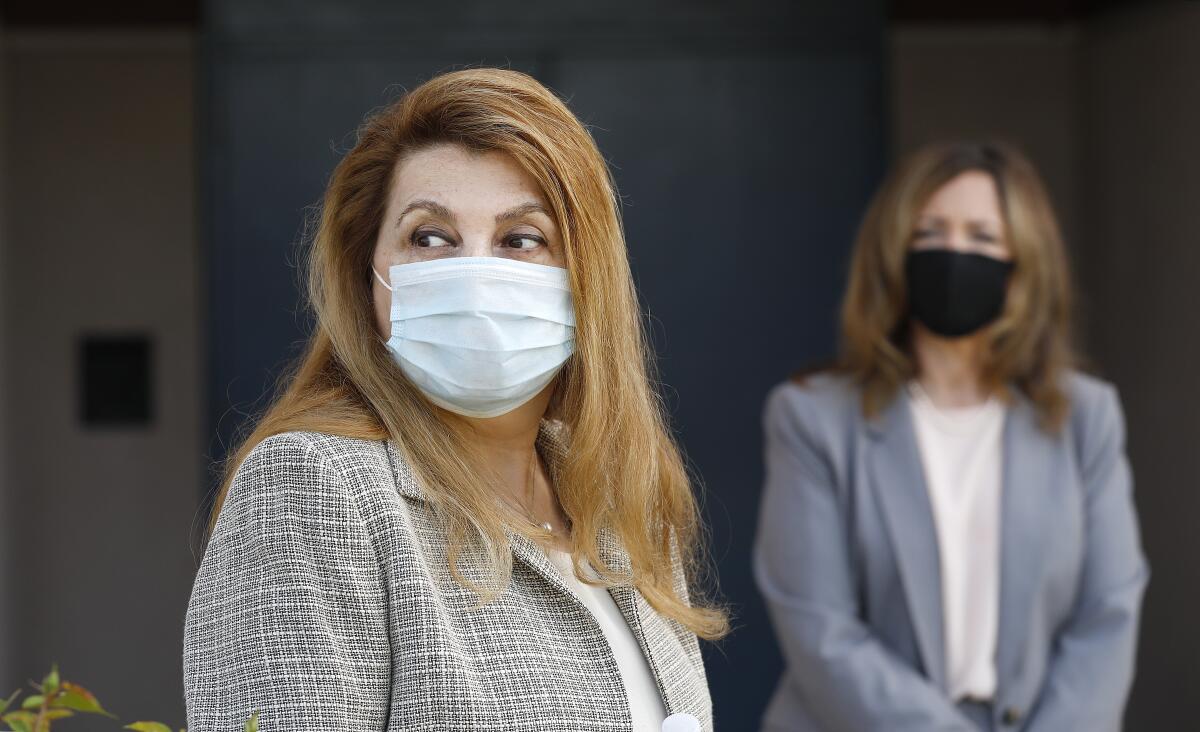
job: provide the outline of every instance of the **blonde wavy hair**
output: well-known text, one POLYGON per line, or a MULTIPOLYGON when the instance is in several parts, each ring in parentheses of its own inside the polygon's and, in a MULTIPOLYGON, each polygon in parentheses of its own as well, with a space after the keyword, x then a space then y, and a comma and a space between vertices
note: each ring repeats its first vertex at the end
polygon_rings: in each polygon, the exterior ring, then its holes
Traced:
POLYGON ((919 214, 932 195, 950 180, 967 171, 983 171, 995 181, 1014 266, 1002 315, 986 329, 985 384, 996 391, 1011 382, 1035 403, 1043 427, 1053 432, 1062 425, 1069 407, 1061 376, 1078 361, 1072 343, 1072 284, 1061 234, 1045 188, 1031 163, 1015 148, 998 142, 956 142, 929 145, 909 155, 891 174, 874 197, 864 217, 852 255, 848 286, 842 307, 842 369, 854 375, 863 388, 863 407, 869 417, 879 412, 895 395, 900 385, 917 374, 909 343, 909 314, 904 265, 919 214))
POLYGON ((406 378, 377 334, 372 302, 370 264, 395 168, 405 155, 434 144, 453 143, 472 150, 505 152, 537 180, 560 227, 576 312, 576 350, 559 375, 547 416, 563 422, 570 443, 557 477, 556 493, 573 526, 573 554, 587 559, 608 583, 621 581, 599 556, 599 534, 610 529, 629 555, 635 585, 657 611, 709 640, 729 632, 725 610, 675 593, 671 553, 677 551, 691 585, 706 567, 698 508, 681 455, 667 430, 663 409, 652 381, 652 361, 631 276, 614 184, 591 135, 557 97, 530 76, 506 69, 468 69, 437 76, 366 119, 350 152, 338 164, 328 184, 307 255, 308 297, 316 323, 303 355, 281 381, 281 392, 227 461, 207 531, 211 533, 235 473, 253 447, 269 436, 288 431, 313 431, 371 440, 392 439, 408 460, 446 528, 450 545, 450 568, 457 580, 479 592, 486 603, 507 584, 513 565, 505 527, 525 531, 498 510, 491 472, 471 446, 465 422, 433 405, 406 378), (497 581, 486 588, 467 582, 459 566, 468 547, 480 549, 497 581))

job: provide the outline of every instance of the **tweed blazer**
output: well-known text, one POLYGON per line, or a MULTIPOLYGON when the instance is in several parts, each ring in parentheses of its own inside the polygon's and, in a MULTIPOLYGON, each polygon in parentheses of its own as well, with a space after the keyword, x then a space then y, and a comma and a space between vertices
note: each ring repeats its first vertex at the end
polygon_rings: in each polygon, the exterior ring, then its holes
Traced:
MULTIPOLYGON (((479 607, 477 596, 450 577, 446 542, 412 470, 392 441, 368 441, 317 433, 293 432, 273 436, 255 447, 236 473, 197 574, 186 614, 183 662, 189 732, 234 732, 257 709, 262 732, 334 730, 613 731, 632 729, 628 698, 612 652, 598 623, 536 543, 512 532, 513 572, 510 584, 497 600, 479 607)), ((668 714, 683 712, 697 717, 706 731, 712 728, 711 702, 696 635, 655 612, 636 589, 627 584, 609 590, 646 656, 668 714)), ((553 478, 567 453, 562 426, 546 421, 536 442, 553 478)), ((601 556, 618 570, 628 571, 630 561, 610 532, 600 536, 601 556)), ((676 589, 686 598, 686 582, 676 556, 676 589)), ((484 577, 468 564, 466 576, 484 577)))

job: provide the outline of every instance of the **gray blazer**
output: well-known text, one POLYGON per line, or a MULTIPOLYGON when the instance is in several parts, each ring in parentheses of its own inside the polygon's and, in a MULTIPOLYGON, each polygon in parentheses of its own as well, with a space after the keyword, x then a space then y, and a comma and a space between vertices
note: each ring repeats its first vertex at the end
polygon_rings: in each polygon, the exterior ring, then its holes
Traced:
MULTIPOLYGON (((906 395, 899 396, 875 420, 862 417, 860 392, 843 377, 825 374, 774 388, 764 412, 766 480, 754 557, 755 578, 766 601, 787 666, 765 715, 763 728, 798 732, 978 730, 946 695, 938 546, 906 395)), ((1039 428, 1032 403, 1015 392, 1003 434, 1000 602, 993 727, 1037 732, 1118 731, 1133 672, 1140 603, 1148 576, 1131 495, 1131 475, 1125 454, 1123 416, 1113 387, 1074 373, 1067 384, 1073 410, 1063 433, 1053 437, 1039 428)))
MULTIPOLYGON (((373 442, 313 433, 274 435, 254 448, 237 473, 199 569, 187 610, 183 660, 189 732, 235 732, 254 709, 259 711, 262 732, 406 730, 538 731, 631 730, 628 699, 612 653, 599 625, 535 542, 511 534, 514 567, 511 585, 495 602, 476 608, 476 596, 449 576, 445 542, 411 470, 391 441, 373 442)), ((668 713, 687 712, 711 730, 711 703, 696 636, 655 612, 635 588, 623 586, 609 590, 648 659, 668 713)), ((537 443, 553 477, 566 454, 559 426, 544 422, 537 443)), ((610 533, 601 537, 601 554, 618 569, 629 569, 628 559, 610 533)), ((683 574, 676 563, 676 589, 686 596, 683 574)))

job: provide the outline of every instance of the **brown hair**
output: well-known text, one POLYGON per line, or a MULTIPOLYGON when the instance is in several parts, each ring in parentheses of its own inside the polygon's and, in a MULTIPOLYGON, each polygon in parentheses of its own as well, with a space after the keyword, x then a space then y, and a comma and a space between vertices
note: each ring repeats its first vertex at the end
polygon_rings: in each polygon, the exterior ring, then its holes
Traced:
POLYGON ((237 468, 255 445, 271 435, 294 430, 315 431, 373 440, 392 438, 413 468, 447 529, 453 575, 488 601, 509 581, 512 557, 504 529, 512 524, 497 508, 489 471, 471 447, 463 420, 433 406, 403 374, 375 330, 370 284, 370 263, 396 165, 405 155, 427 146, 446 143, 511 155, 540 185, 561 230, 576 313, 576 351, 561 371, 548 414, 564 423, 571 444, 556 481, 557 496, 573 525, 573 553, 594 565, 606 583, 621 581, 599 554, 599 532, 611 529, 630 556, 634 583, 656 610, 706 638, 720 637, 729 630, 725 611, 678 595, 672 583, 672 534, 691 580, 704 568, 698 507, 679 451, 668 432, 661 402, 653 386, 651 359, 631 276, 615 190, 607 167, 588 131, 555 95, 525 73, 498 69, 468 69, 437 76, 368 118, 359 131, 356 145, 338 164, 328 184, 308 255, 308 296, 317 321, 305 353, 285 381, 286 387, 229 459, 209 527, 210 533, 237 468), (487 588, 471 584, 458 569, 467 546, 477 546, 494 571, 496 586, 487 588))
POLYGON ((876 415, 894 396, 901 384, 915 375, 915 364, 909 349, 909 316, 904 263, 920 211, 938 189, 965 171, 983 171, 994 180, 1015 265, 1002 314, 986 330, 985 384, 994 389, 1011 382, 1034 402, 1044 428, 1055 431, 1063 422, 1069 407, 1062 380, 1064 371, 1075 364, 1071 324, 1072 285, 1061 234, 1045 188, 1031 163, 1015 148, 996 142, 960 142, 929 145, 908 156, 891 174, 874 197, 861 224, 851 260, 849 281, 842 308, 842 368, 852 374, 862 386, 865 414, 876 415))

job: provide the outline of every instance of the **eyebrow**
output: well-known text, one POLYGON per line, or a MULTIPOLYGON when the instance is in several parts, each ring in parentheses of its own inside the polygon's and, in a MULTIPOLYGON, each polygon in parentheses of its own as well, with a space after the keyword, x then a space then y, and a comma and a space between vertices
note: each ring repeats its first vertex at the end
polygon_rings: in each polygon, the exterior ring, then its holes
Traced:
MULTIPOLYGON (((1004 224, 1002 220, 973 218, 967 220, 967 224, 971 226, 986 228, 1002 228, 1004 224)), ((948 218, 942 215, 922 214, 917 217, 917 225, 933 223, 940 224, 944 224, 948 218)))
MULTIPOLYGON (((405 216, 415 210, 425 210, 441 218, 453 221, 455 218, 452 212, 445 206, 435 201, 428 199, 418 199, 409 203, 395 220, 398 227, 405 216)), ((495 215, 496 224, 521 217, 530 213, 540 213, 553 220, 553 216, 546 207, 536 202, 526 202, 495 215)))
POLYGON ((530 213, 540 213, 553 220, 551 213, 542 205, 536 202, 528 202, 507 210, 496 215, 495 222, 498 223, 513 219, 518 218, 530 213))
POLYGON ((429 199, 418 199, 409 203, 398 216, 396 220, 396 226, 399 226, 405 216, 415 210, 425 210, 441 218, 452 221, 456 218, 448 208, 441 204, 429 199))

